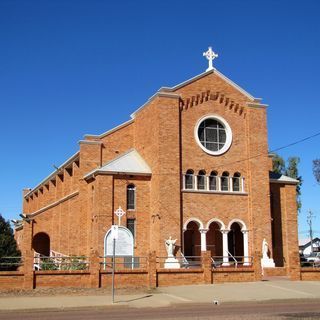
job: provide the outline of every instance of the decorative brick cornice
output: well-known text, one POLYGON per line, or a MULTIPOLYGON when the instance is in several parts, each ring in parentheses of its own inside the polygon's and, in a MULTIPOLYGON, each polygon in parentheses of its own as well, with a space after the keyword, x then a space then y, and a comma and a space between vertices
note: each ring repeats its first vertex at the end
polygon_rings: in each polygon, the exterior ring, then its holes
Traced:
POLYGON ((180 109, 183 110, 188 110, 188 109, 206 102, 210 100, 215 101, 222 105, 226 108, 231 111, 233 111, 241 116, 245 116, 245 106, 235 102, 234 100, 222 93, 218 92, 213 93, 212 94, 210 90, 208 90, 184 99, 180 99, 180 109))

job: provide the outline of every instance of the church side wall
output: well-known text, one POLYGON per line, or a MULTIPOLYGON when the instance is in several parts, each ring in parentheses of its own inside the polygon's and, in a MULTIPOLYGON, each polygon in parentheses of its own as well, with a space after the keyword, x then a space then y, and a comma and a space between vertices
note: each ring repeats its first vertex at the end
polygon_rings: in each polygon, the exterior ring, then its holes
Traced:
POLYGON ((103 143, 102 154, 102 165, 110 161, 132 148, 134 144, 134 124, 132 123, 102 138, 101 141, 103 143))

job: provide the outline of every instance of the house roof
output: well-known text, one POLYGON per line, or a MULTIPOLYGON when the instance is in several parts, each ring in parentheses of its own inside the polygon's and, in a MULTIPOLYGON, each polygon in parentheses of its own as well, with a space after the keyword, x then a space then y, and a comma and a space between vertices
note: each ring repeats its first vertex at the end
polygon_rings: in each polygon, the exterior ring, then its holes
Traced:
POLYGON ((271 183, 276 183, 293 184, 298 184, 299 182, 299 180, 293 178, 280 174, 273 172, 269 172, 269 178, 271 183))
POLYGON ((148 165, 138 152, 134 149, 130 149, 125 153, 121 155, 110 161, 101 167, 93 170, 84 176, 84 179, 88 179, 97 175, 102 174, 108 174, 113 173, 119 174, 142 175, 151 175, 152 173, 150 168, 148 165))
MULTIPOLYGON (((311 241, 308 239, 301 239, 303 240, 299 240, 299 249, 304 249, 311 245, 311 241)), ((312 242, 315 243, 320 242, 320 238, 316 237, 317 238, 313 238, 312 242)))

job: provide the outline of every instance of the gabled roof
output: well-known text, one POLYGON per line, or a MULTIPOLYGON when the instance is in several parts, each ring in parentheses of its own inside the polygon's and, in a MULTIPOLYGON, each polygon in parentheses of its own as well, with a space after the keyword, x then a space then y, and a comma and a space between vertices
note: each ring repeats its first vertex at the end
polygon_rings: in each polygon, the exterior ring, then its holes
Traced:
POLYGON ((101 167, 93 170, 84 176, 84 179, 88 179, 97 175, 102 174, 111 174, 109 173, 118 174, 143 175, 151 175, 152 173, 150 168, 145 161, 135 149, 130 149, 130 150, 114 159, 110 161, 101 167))
POLYGON ((255 98, 250 94, 230 79, 220 72, 215 68, 212 68, 214 69, 202 73, 183 82, 174 86, 175 87, 162 87, 158 90, 161 92, 162 91, 175 91, 199 79, 203 77, 212 73, 216 74, 219 77, 235 88, 236 90, 240 92, 248 98, 249 100, 257 102, 261 100, 262 99, 256 98, 255 98))
POLYGON ((269 172, 269 178, 271 183, 275 183, 292 184, 298 184, 299 182, 299 180, 295 179, 292 178, 284 175, 273 172, 269 172))
POLYGON ((256 98, 254 97, 242 88, 227 77, 217 70, 218 69, 213 68, 213 69, 202 73, 183 82, 172 87, 161 87, 152 97, 148 99, 148 101, 141 106, 135 111, 131 114, 131 118, 134 119, 137 113, 141 110, 152 101, 154 97, 161 95, 165 95, 172 98, 179 98, 179 94, 174 94, 175 91, 189 84, 210 74, 213 73, 225 81, 230 85, 247 97, 250 101, 247 103, 255 107, 258 106, 266 107, 268 105, 260 104, 261 98, 256 98))

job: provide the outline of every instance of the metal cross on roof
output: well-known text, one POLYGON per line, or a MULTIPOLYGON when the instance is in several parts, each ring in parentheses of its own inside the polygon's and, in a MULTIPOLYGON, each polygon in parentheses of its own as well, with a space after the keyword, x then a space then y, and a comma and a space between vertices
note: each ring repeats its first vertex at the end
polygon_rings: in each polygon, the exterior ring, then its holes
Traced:
POLYGON ((118 218, 118 224, 120 227, 121 223, 121 218, 124 214, 125 216, 125 212, 121 207, 120 205, 119 208, 114 212, 115 214, 118 218))
POLYGON ((209 65, 206 71, 208 71, 214 69, 213 66, 212 61, 216 58, 218 57, 218 53, 217 55, 214 51, 213 53, 212 47, 209 47, 207 51, 203 53, 203 57, 204 56, 207 58, 209 65))

